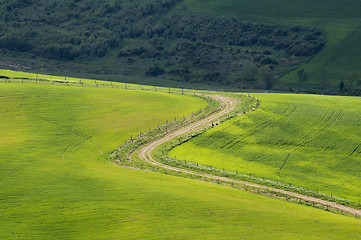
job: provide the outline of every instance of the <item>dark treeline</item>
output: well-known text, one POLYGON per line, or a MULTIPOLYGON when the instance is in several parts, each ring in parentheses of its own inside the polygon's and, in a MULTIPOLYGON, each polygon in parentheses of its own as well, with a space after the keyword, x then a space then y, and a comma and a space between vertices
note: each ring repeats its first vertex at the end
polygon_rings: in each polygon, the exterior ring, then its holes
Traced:
POLYGON ((297 26, 284 26, 241 21, 234 17, 216 17, 192 15, 183 8, 181 0, 150 0, 146 1, 108 0, 103 1, 83 0, 4 0, 0 6, 0 48, 3 52, 12 51, 29 53, 30 58, 42 57, 49 59, 69 61, 75 60, 85 62, 103 58, 112 58, 123 74, 168 78, 181 81, 227 84, 247 88, 272 88, 278 76, 317 53, 325 43, 324 33, 317 29, 297 26))

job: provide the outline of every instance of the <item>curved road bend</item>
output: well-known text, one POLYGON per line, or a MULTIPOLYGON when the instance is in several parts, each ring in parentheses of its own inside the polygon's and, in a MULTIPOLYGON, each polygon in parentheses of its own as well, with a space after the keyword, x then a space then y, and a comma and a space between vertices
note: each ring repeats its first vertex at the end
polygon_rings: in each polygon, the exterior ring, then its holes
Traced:
POLYGON ((361 216, 361 210, 350 207, 337 203, 320 199, 313 197, 300 194, 293 192, 275 188, 266 186, 244 181, 236 180, 226 177, 222 177, 210 174, 202 173, 180 168, 169 166, 164 164, 157 161, 151 156, 151 152, 158 146, 163 143, 179 136, 190 131, 198 129, 202 126, 210 124, 219 122, 219 118, 229 113, 234 110, 237 106, 238 102, 233 98, 216 95, 208 95, 221 103, 221 107, 219 111, 199 121, 192 123, 173 132, 167 134, 161 138, 154 141, 152 141, 145 145, 140 149, 139 157, 150 164, 166 169, 178 172, 190 174, 197 176, 215 180, 219 180, 232 183, 266 190, 284 194, 288 196, 300 199, 306 201, 324 205, 334 209, 352 214, 356 216, 361 216))

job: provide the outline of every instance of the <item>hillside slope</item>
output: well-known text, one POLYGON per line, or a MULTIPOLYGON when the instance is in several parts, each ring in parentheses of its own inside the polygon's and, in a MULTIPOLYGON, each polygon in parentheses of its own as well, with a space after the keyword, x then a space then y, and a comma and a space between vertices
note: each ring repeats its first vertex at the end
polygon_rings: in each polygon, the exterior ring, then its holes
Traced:
POLYGON ((361 223, 359 219, 343 216, 288 202, 265 197, 224 186, 147 171, 123 168, 118 166, 103 158, 100 149, 106 154, 110 152, 119 144, 129 137, 165 121, 174 117, 174 113, 187 114, 204 106, 204 102, 199 99, 188 96, 157 92, 128 90, 111 88, 79 87, 29 83, 11 83, 1 81, 0 86, 0 178, 0 202, 1 208, 0 239, 221 239, 281 239, 358 239, 361 235, 361 223))
MULTIPOLYGON (((187 0, 187 5, 190 10, 197 13, 226 16, 238 16, 245 20, 283 24, 299 25, 313 27, 321 29, 326 33, 327 41, 325 46, 320 53, 301 67, 308 73, 308 81, 303 88, 324 90, 326 92, 331 89, 338 89, 340 81, 343 81, 347 90, 351 91, 356 88, 360 89, 361 82, 354 81, 352 75, 356 74, 360 79, 361 73, 361 48, 360 44, 361 38, 361 5, 360 1, 354 0, 343 1, 339 0, 315 1, 306 0, 288 1, 284 0, 254 1, 244 0, 240 1, 236 0, 229 0, 221 1, 213 0, 209 1, 201 0, 187 0)), ((297 69, 281 78, 281 82, 285 85, 293 87, 299 87, 298 82, 297 69)))
POLYGON ((361 116, 360 99, 356 97, 280 94, 259 94, 261 105, 260 109, 247 115, 238 117, 212 129, 173 149, 170 153, 172 157, 197 163, 215 168, 257 177, 302 187, 342 199, 348 199, 358 203, 361 198, 360 184, 361 158, 360 140, 361 130, 361 116))
POLYGON ((229 85, 238 89, 245 88, 274 88, 276 79, 304 63, 321 50, 325 42, 325 33, 314 27, 304 27, 297 23, 290 25, 291 23, 271 24, 266 21, 258 23, 250 21, 244 21, 242 17, 217 16, 197 14, 192 13, 185 8, 184 1, 179 0, 119 1, 110 0, 100 1, 80 0, 76 1, 42 0, 6 0, 0 7, 0 53, 3 59, 0 64, 7 66, 20 66, 26 69, 53 71, 60 69, 69 73, 89 73, 105 75, 109 74, 126 76, 169 79, 177 81, 218 85, 229 85))

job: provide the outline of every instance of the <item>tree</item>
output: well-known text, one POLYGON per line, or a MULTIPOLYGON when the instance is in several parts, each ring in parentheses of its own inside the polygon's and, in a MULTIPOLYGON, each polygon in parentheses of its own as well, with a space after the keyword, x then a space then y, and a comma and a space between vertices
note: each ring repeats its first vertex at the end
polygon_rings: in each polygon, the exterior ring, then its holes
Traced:
POLYGON ((297 73, 298 78, 299 82, 299 83, 300 88, 303 84, 303 83, 307 81, 308 75, 304 70, 304 68, 303 70, 302 68, 298 70, 297 73))
POLYGON ((252 84, 256 81, 256 76, 258 71, 256 67, 251 65, 252 66, 247 67, 243 73, 243 78, 248 84, 248 88, 250 88, 252 84))
POLYGON ((148 67, 150 68, 146 71, 145 75, 146 73, 146 77, 147 76, 155 77, 161 75, 165 73, 165 70, 162 68, 158 66, 160 65, 156 64, 154 66, 148 67))
POLYGON ((266 89, 271 89, 276 84, 277 80, 277 78, 275 76, 273 71, 268 67, 263 67, 261 70, 261 81, 265 83, 266 87, 266 89))
POLYGON ((339 90, 342 94, 344 91, 344 83, 342 80, 339 84, 339 90))

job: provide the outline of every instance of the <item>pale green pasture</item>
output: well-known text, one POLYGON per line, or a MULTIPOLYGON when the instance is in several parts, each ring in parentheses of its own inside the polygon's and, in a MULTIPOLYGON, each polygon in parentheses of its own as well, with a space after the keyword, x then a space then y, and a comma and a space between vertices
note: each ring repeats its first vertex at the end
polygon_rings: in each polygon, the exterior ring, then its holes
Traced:
POLYGON ((123 168, 116 165, 101 156, 100 149, 106 154, 110 152, 131 135, 155 127, 168 119, 195 111, 206 106, 205 102, 195 97, 144 91, 135 91, 105 88, 86 88, 66 86, 23 83, 14 84, 2 82, 0 86, 0 178, 0 239, 261 239, 357 239, 361 237, 361 222, 355 218, 338 215, 280 200, 272 199, 223 186, 150 172, 123 168))
MULTIPOLYGON (((38 81, 39 82, 56 83, 72 85, 81 85, 82 82, 86 86, 103 86, 122 88, 138 89, 142 89, 141 85, 125 83, 121 82, 111 81, 113 82, 99 80, 82 78, 68 77, 53 75, 42 74, 26 72, 10 70, 0 69, 0 76, 9 77, 13 82, 16 81, 21 82, 22 78, 29 82, 29 81, 34 82, 38 81)), ((154 89, 153 87, 147 86, 147 90, 154 89)), ((157 87, 156 90, 162 88, 157 87)))
POLYGON ((307 188, 358 202, 361 198, 361 99, 355 97, 278 94, 259 94, 261 101, 261 108, 249 114, 235 118, 177 147, 170 152, 171 156, 184 160, 191 161, 221 169, 232 171, 267 179, 275 180, 307 188))

